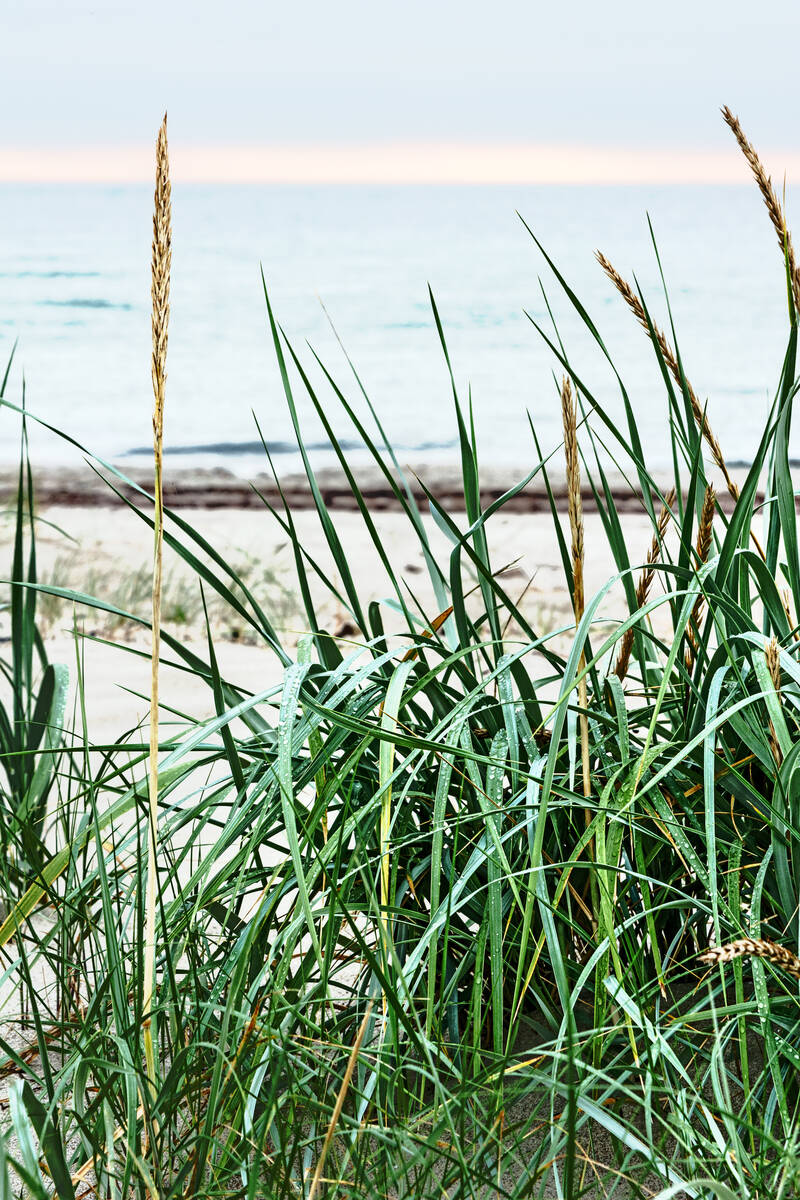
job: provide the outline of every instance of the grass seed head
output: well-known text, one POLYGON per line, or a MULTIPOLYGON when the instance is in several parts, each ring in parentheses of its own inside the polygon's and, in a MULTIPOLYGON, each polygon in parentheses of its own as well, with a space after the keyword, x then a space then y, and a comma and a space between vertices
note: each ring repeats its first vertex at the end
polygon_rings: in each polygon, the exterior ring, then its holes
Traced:
MULTIPOLYGON (((713 521, 716 504, 716 496, 714 486, 709 483, 705 490, 695 547, 698 567, 707 561, 711 546, 713 531, 713 521)), ((698 630, 703 610, 705 597, 700 593, 695 603, 687 629, 687 638, 689 645, 685 655, 685 663, 688 671, 692 671, 699 646, 698 630)))
POLYGON ((781 251, 785 258, 795 306, 800 312, 800 273, 797 266, 791 235, 787 227, 783 209, 773 186, 771 178, 766 171, 757 152, 745 135, 738 118, 727 105, 721 111, 725 122, 731 130, 750 167, 777 235, 781 251))
MULTIPOLYGON (((655 569, 660 557, 662 544, 676 497, 675 489, 670 489, 666 495, 658 515, 656 527, 648 553, 637 583, 636 595, 637 609, 641 609, 646 603, 655 574, 655 569)), ((630 627, 624 634, 620 644, 615 671, 619 679, 623 680, 627 674, 634 640, 634 627, 630 627)))
MULTIPOLYGON (((780 648, 777 639, 773 636, 765 648, 765 656, 769 672, 776 694, 780 700, 781 685, 780 648)), ((783 757, 774 723, 770 718, 768 727, 770 748, 777 766, 781 765, 783 757)))
POLYGON ((168 334, 171 261, 171 186, 170 182, 167 135, 167 119, 165 115, 158 134, 156 150, 156 182, 154 200, 151 297, 152 301, 152 377, 155 400, 154 417, 154 436, 158 442, 163 434, 164 385, 166 378, 166 365, 168 334))
POLYGON ((773 636, 767 645, 765 651, 765 656, 770 674, 776 693, 780 694, 781 681, 780 660, 780 648, 777 639, 773 636))
POLYGON ((720 964, 744 957, 756 957, 770 962, 794 977, 800 979, 800 958, 787 948, 766 939, 742 938, 724 945, 710 948, 699 956, 699 961, 708 964, 720 964))
POLYGON ((577 412, 569 378, 565 376, 562 382, 561 396, 565 454, 569 520, 570 524, 573 574, 573 600, 576 623, 580 621, 584 610, 584 587, 583 576, 584 554, 584 531, 581 492, 580 466, 577 441, 577 412))
POLYGON ((653 322, 649 322, 642 301, 630 285, 601 251, 596 251, 597 260, 638 321, 658 347, 665 364, 679 387, 685 386, 695 420, 708 446, 715 463, 722 473, 729 491, 734 500, 738 499, 739 491, 728 470, 721 447, 711 428, 704 410, 691 383, 682 371, 677 355, 661 329, 653 322))

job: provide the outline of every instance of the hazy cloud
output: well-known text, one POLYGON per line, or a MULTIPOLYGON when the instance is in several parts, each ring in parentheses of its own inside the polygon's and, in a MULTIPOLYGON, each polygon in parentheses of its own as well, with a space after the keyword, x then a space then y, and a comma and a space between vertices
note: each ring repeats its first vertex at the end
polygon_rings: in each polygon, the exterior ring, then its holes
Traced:
POLYGON ((684 146, 721 144, 726 138, 716 109, 725 101, 737 109, 760 145, 797 145, 796 63, 800 18, 798 0, 774 0, 768 9, 718 0, 677 0, 667 6, 620 0, 605 4, 576 0, 561 4, 498 0, 492 3, 409 0, 398 6, 358 0, 307 0, 291 4, 190 0, 89 3, 27 0, 4 6, 0 85, 3 144, 16 146, 149 142, 160 112, 168 107, 173 133, 188 142, 354 142, 380 139, 541 141, 684 146))

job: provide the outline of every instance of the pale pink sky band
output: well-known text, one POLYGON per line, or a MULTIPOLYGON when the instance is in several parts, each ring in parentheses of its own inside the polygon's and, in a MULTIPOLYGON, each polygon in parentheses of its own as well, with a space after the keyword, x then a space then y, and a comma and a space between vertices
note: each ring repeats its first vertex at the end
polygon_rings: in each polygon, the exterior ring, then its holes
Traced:
MULTIPOLYGON (((174 182, 395 184, 742 184, 749 179, 748 167, 736 148, 667 150, 588 146, 385 143, 371 145, 219 146, 194 146, 171 143, 172 174, 174 182)), ((148 146, 59 148, 0 148, 0 182, 96 182, 121 183, 150 181, 153 174, 153 148, 148 146)), ((762 156, 779 189, 784 178, 800 180, 800 151, 775 150, 762 156)))

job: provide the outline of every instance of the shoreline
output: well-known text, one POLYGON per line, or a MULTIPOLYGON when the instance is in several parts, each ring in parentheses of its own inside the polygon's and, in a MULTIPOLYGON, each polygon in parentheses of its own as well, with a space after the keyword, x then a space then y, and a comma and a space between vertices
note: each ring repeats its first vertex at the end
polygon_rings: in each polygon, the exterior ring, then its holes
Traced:
MULTIPOLYGON (((272 476, 259 473, 249 480, 224 467, 166 469, 164 477, 164 501, 167 508, 207 510, 224 509, 242 510, 263 508, 264 500, 281 510, 284 501, 293 512, 314 509, 314 498, 305 474, 292 473, 280 478, 280 490, 272 476)), ((35 498, 38 507, 118 508, 121 502, 103 476, 88 468, 48 466, 33 469, 35 498)), ((416 502, 426 506, 428 502, 421 480, 447 511, 464 511, 461 471, 455 464, 422 464, 404 468, 416 502)), ((351 468, 369 510, 400 511, 400 506, 384 474, 374 465, 351 468)), ((329 510, 352 512, 359 509, 345 475, 339 468, 324 467, 315 473, 322 500, 329 510)), ((493 466, 481 470, 481 500, 484 508, 499 499, 531 469, 493 466)), ((510 513, 540 513, 550 511, 550 501, 544 481, 537 476, 522 491, 504 503, 503 511, 510 513)), ((122 471, 135 487, 122 483, 106 473, 125 498, 140 508, 148 506, 153 471, 136 467, 122 471), (146 499, 136 487, 149 494, 146 499)), ((611 493, 619 513, 640 513, 644 507, 641 492, 618 473, 608 474, 611 493)), ((17 502, 18 466, 0 466, 0 506, 11 507, 17 502)), ((550 470, 553 500, 559 513, 567 510, 567 490, 560 465, 555 461, 550 470)), ((731 509, 732 500, 716 471, 706 471, 715 486, 722 508, 731 509)), ((583 482, 582 500, 585 511, 598 511, 592 488, 583 482)), ((733 467, 730 474, 740 487, 747 476, 748 467, 733 467)), ((655 480, 664 492, 672 485, 666 471, 655 480)), ((763 492, 757 493, 756 504, 763 501, 763 492)))

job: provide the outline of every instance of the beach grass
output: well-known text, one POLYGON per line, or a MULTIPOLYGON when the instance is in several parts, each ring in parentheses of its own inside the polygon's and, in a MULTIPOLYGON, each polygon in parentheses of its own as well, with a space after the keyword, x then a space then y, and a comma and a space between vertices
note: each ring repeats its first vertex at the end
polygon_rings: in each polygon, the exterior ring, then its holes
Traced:
MULTIPOLYGON (((558 333, 530 321, 554 354, 553 402, 563 412, 564 445, 543 448, 531 423, 530 471, 484 505, 470 402, 458 394, 441 316, 430 300, 452 387, 453 422, 458 436, 462 493, 445 507, 424 479, 425 504, 390 444, 355 367, 351 400, 312 350, 297 352, 276 317, 265 284, 266 322, 320 528, 316 544, 302 541, 289 504, 264 506, 292 549, 303 631, 295 648, 224 546, 214 547, 177 511, 161 510, 160 417, 163 405, 169 253, 153 254, 156 486, 149 507, 133 508, 119 472, 101 463, 127 504, 153 529, 156 549, 152 622, 121 604, 36 575, 33 477, 27 462, 25 424, 36 418, 3 385, 3 420, 21 419, 23 432, 11 589, 11 659, 3 667, 10 702, 0 713, 0 1190, 5 1195, 129 1198, 715 1197, 715 1200, 788 1200, 800 1191, 800 550, 789 446, 797 383, 797 269, 781 205, 740 124, 726 109, 780 238, 773 270, 786 272, 787 333, 765 428, 741 483, 735 481, 674 329, 667 338, 639 292, 601 254, 599 262, 652 346, 671 466, 669 479, 650 466, 637 430, 637 396, 628 395, 593 319, 541 246, 557 287, 605 356, 624 414, 617 421, 558 333), (133 623, 153 634, 154 694, 150 740, 97 743, 86 718, 81 636, 76 628, 73 663, 50 664, 37 607, 56 602, 133 623), (549 498, 572 617, 560 628, 532 623, 491 554, 492 532, 507 506, 534 480, 549 498), (195 580, 205 615, 212 603, 230 612, 275 659, 280 682, 249 694, 222 677, 210 621, 203 655, 160 621, 160 538, 195 580), (306 450, 300 413, 310 405, 325 427, 363 526, 391 589, 384 602, 366 601, 306 450), (426 570, 426 590, 410 586, 357 483, 330 416, 351 424, 416 539, 426 570), (214 716, 160 724, 156 669, 161 653, 171 657, 213 701, 214 716), (595 595, 587 591, 584 495, 600 515, 614 573, 595 595), (612 468, 649 516, 643 545, 627 545, 612 468), (352 633, 340 636, 325 623, 320 590, 347 616, 352 633), (74 719, 66 719, 67 665, 76 698, 74 719), (433 552, 431 528, 446 534, 449 552, 433 552), (561 514, 555 488, 566 480, 568 512, 561 514)), ((165 129, 160 139, 155 248, 166 246, 165 129)))

